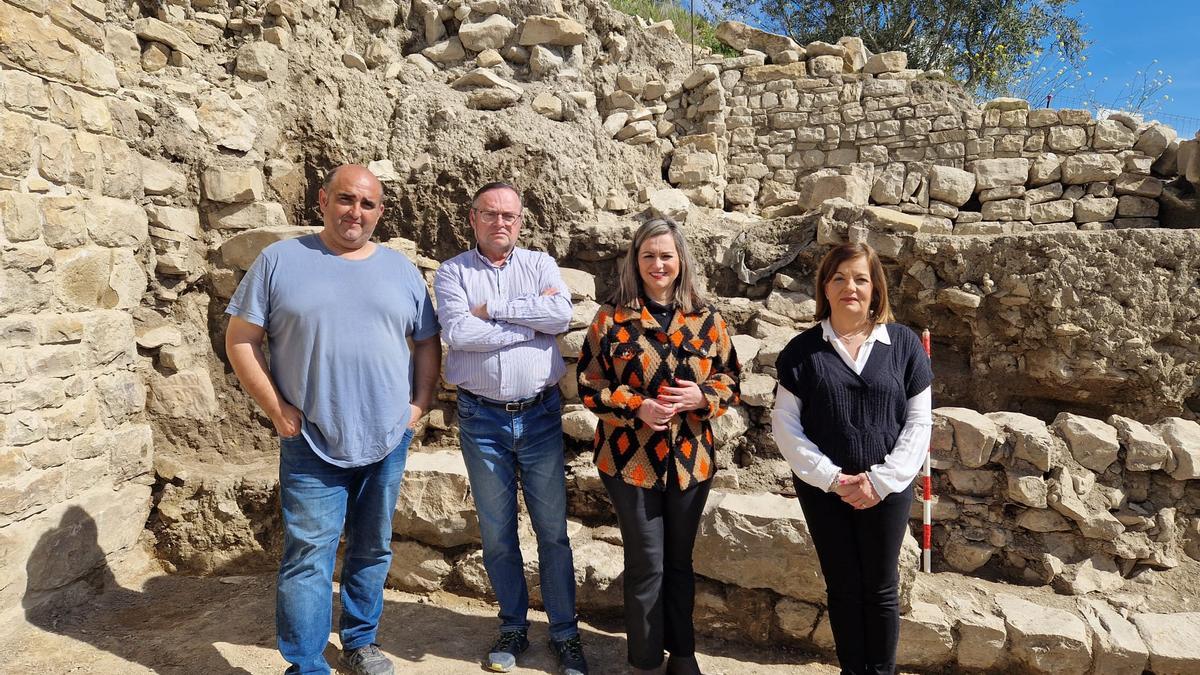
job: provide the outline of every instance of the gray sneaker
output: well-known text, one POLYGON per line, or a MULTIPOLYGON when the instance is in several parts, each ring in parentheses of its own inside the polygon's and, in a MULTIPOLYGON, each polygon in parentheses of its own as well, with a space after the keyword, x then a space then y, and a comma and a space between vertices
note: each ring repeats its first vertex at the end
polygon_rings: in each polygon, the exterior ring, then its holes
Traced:
POLYGON ((373 643, 360 648, 351 650, 343 650, 339 658, 338 668, 340 672, 350 675, 394 675, 394 666, 390 659, 373 643))
POLYGON ((526 630, 508 630, 500 633, 499 637, 491 647, 484 661, 484 667, 488 670, 495 672, 507 672, 516 666, 517 657, 530 647, 526 630))

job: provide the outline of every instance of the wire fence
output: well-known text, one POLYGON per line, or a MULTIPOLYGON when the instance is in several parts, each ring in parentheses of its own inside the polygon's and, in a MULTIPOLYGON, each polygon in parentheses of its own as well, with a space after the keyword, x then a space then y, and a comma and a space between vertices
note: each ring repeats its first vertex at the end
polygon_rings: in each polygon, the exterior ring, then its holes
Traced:
MULTIPOLYGON (((1200 116, 1191 116, 1162 112, 1153 112, 1151 113, 1135 113, 1149 120, 1157 120, 1167 124, 1175 129, 1185 139, 1200 131, 1200 116)), ((1120 110, 1118 105, 1109 106, 1099 105, 1095 100, 1086 100, 1065 95, 1055 94, 1049 102, 1050 107, 1060 108, 1074 105, 1094 111, 1101 110, 1120 110)), ((1031 106, 1043 107, 1047 105, 1045 99, 1041 101, 1030 101, 1031 106)))

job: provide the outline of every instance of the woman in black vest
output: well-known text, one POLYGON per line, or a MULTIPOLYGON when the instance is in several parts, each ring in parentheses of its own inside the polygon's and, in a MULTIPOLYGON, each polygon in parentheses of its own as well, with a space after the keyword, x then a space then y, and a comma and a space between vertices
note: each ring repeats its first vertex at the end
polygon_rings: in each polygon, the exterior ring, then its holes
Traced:
POLYGON ((893 674, 899 630, 898 559, 913 498, 912 482, 922 466, 931 431, 931 368, 917 336, 908 328, 893 323, 883 269, 875 251, 865 244, 840 244, 823 258, 816 276, 817 325, 795 337, 777 359, 779 385, 772 417, 774 438, 793 471, 793 480, 819 559, 827 588, 829 617, 843 674, 893 674))

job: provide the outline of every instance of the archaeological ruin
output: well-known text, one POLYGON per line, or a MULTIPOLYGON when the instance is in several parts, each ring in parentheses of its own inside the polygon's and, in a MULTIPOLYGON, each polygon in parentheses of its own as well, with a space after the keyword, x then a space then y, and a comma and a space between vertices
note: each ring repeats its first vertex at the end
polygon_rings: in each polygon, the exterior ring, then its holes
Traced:
MULTIPOLYGON (((224 353, 225 305, 261 248, 318 229, 313 207, 321 175, 343 161, 367 164, 385 184, 387 208, 376 238, 411 257, 429 280, 440 262, 471 245, 466 206, 476 187, 491 180, 512 180, 525 191, 524 244, 556 256, 572 291, 575 316, 559 343, 569 363, 565 379, 568 486, 581 613, 612 616, 621 607, 621 536, 588 449, 598 419, 579 404, 574 360, 633 231, 648 216, 668 216, 682 222, 743 363, 742 404, 716 421, 719 470, 696 548, 698 629, 713 634, 834 657, 820 572, 790 479, 769 432, 776 358, 789 339, 813 323, 812 275, 829 243, 865 240, 881 251, 900 322, 933 335, 934 573, 919 573, 917 539, 905 544, 900 664, 916 672, 1200 673, 1200 141, 1132 115, 1040 108, 1015 98, 977 102, 944 73, 910 70, 904 52, 870 54, 858 38, 804 45, 728 21, 717 32, 734 57, 694 51, 665 23, 652 24, 588 0, 0 0, 0 616, 6 625, 76 609, 106 589, 96 576, 147 550, 169 574, 211 577, 270 574, 278 558, 277 440, 271 424, 239 386, 224 353)), ((477 522, 458 445, 453 391, 446 387, 418 432, 394 521, 392 588, 488 597, 477 522)), ((526 536, 529 585, 537 594, 536 545, 526 536)))

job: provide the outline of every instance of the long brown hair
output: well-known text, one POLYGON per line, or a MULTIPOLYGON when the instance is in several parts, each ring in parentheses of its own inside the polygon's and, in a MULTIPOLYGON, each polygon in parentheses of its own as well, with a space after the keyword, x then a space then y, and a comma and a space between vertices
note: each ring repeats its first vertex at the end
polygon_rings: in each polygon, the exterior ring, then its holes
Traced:
POLYGON ((864 243, 846 243, 836 246, 826 253, 819 265, 815 280, 816 320, 827 319, 831 314, 831 306, 823 288, 829 281, 843 262, 861 257, 866 257, 872 284, 872 295, 869 317, 873 324, 889 323, 895 320, 890 307, 886 277, 880 259, 872 247, 864 243))
POLYGON ((705 294, 698 281, 695 272, 695 264, 679 225, 671 219, 651 219, 641 225, 635 233, 630 246, 619 267, 617 287, 610 298, 614 306, 641 307, 643 291, 638 262, 639 251, 645 240, 668 233, 674 241, 679 259, 679 270, 674 289, 674 301, 683 313, 695 313, 708 304, 705 294))

